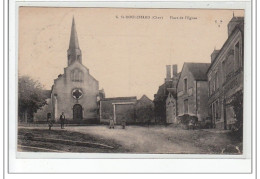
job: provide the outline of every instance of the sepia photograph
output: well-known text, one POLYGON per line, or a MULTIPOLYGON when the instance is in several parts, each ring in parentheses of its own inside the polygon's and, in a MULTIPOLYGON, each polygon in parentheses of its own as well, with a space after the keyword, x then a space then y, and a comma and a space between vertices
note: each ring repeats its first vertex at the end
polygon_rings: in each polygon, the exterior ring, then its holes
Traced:
POLYGON ((32 7, 20 6, 18 10, 18 55, 17 67, 18 71, 17 84, 17 152, 50 153, 99 153, 132 154, 198 154, 221 155, 243 155, 243 140, 244 119, 243 115, 244 83, 244 9, 226 9, 122 8, 58 7, 32 7))

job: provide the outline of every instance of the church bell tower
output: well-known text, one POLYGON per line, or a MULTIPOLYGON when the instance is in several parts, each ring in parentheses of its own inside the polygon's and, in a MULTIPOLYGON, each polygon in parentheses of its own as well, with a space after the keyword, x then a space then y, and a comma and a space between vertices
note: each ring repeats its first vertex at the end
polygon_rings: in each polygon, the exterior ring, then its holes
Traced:
POLYGON ((80 50, 78 41, 77 32, 76 30, 74 17, 73 16, 71 31, 69 46, 69 49, 67 50, 68 66, 75 62, 76 61, 80 62, 81 64, 82 62, 82 57, 81 50, 80 50))

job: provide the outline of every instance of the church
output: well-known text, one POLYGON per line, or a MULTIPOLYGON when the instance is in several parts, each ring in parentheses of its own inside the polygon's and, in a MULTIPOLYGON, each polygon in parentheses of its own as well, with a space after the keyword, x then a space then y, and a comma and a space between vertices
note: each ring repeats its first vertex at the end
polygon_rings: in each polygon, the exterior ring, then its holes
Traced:
MULTIPOLYGON (((121 124, 122 119, 126 119, 127 124, 134 123, 145 123, 142 118, 144 115, 144 109, 147 110, 153 109, 153 104, 149 98, 144 95, 141 99, 137 100, 136 96, 126 97, 120 97, 106 98, 105 95, 104 89, 99 90, 99 82, 90 74, 89 69, 82 64, 82 56, 77 34, 74 18, 73 17, 72 24, 69 45, 67 52, 67 67, 64 68, 64 74, 60 74, 54 81, 51 90, 46 90, 45 92, 47 105, 44 106, 34 114, 33 121, 39 123, 44 123, 48 118, 58 123, 61 114, 64 113, 67 123, 80 124, 109 123, 110 118, 114 119, 115 124, 121 124)), ((151 110, 148 114, 152 114, 151 110)))
POLYGON ((70 38, 69 47, 67 51, 67 67, 64 68, 64 74, 60 74, 58 78, 54 79, 54 83, 50 92, 48 103, 43 109, 37 111, 34 118, 40 120, 44 120, 48 117, 58 122, 61 114, 63 111, 66 118, 69 123, 79 123, 83 122, 92 123, 98 123, 99 106, 99 102, 100 98, 104 97, 104 91, 99 89, 99 82, 89 73, 89 69, 82 64, 82 54, 79 45, 75 23, 74 18, 73 18, 72 22, 70 38))

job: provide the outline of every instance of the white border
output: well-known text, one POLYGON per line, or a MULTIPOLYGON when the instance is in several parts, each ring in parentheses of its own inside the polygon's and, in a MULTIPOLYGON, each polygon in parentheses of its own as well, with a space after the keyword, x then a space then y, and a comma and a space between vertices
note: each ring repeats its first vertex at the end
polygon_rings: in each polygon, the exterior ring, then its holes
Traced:
MULTIPOLYGON (((244 154, 239 156, 229 155, 199 155, 191 154, 187 155, 179 154, 92 154, 70 153, 66 154, 48 153, 37 153, 37 157, 34 153, 16 153, 16 124, 16 114, 13 109, 16 105, 17 91, 17 87, 16 83, 17 79, 18 39, 18 32, 16 27, 18 27, 18 5, 29 6, 49 6, 62 7, 66 6, 79 7, 123 7, 146 8, 206 8, 245 9, 245 65, 244 96, 251 96, 251 60, 246 60, 251 58, 251 9, 250 2, 238 2, 234 3, 230 2, 196 2, 196 4, 188 2, 115 2, 51 2, 16 2, 13 0, 10 3, 9 16, 10 20, 9 27, 9 35, 10 39, 9 44, 9 113, 9 169, 11 173, 25 173, 44 172, 91 173, 116 173, 114 172, 127 173, 131 172, 138 173, 156 173, 160 172, 167 173, 210 173, 214 172, 229 173, 247 173, 251 171, 251 121, 244 122, 244 138, 249 140, 244 140, 244 154), (46 158, 57 158, 48 161, 46 158), (16 159, 18 158, 30 158, 32 159, 16 159), (35 160, 32 158, 45 158, 35 160), (64 164, 69 162, 69 166, 64 164), (127 165, 133 167, 123 167, 127 165), (89 167, 86 172, 85 167, 89 167), (57 159, 62 157, 64 160, 57 159), (73 159, 64 159, 66 158, 75 158, 73 159), (132 158, 140 158, 138 160, 132 158), (78 166, 76 167, 68 167, 70 166, 78 166), (86 160, 83 158, 89 158, 86 160), (159 166, 164 166, 163 168, 159 166)), ((251 98, 244 98, 244 116, 251 116, 251 98)))

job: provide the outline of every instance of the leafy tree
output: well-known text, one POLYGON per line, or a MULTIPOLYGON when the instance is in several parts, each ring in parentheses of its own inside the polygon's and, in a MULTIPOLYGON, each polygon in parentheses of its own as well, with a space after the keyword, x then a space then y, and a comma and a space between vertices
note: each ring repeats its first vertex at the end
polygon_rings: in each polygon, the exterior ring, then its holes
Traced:
POLYGON ((152 121, 154 118, 154 110, 152 106, 151 105, 147 105, 145 106, 141 106, 137 107, 135 113, 136 113, 136 117, 138 121, 138 122, 142 122, 144 123, 152 121))
POLYGON ((232 107, 233 108, 236 119, 236 122, 234 126, 234 132, 237 138, 242 141, 243 135, 243 91, 241 90, 237 92, 236 92, 233 97, 232 102, 231 100, 230 104, 232 107))
POLYGON ((19 76, 18 83, 18 110, 19 120, 26 122, 30 122, 28 120, 29 118, 31 122, 33 118, 33 113, 34 113, 39 109, 46 104, 47 104, 45 99, 46 99, 42 85, 39 82, 32 79, 28 76, 19 76))

